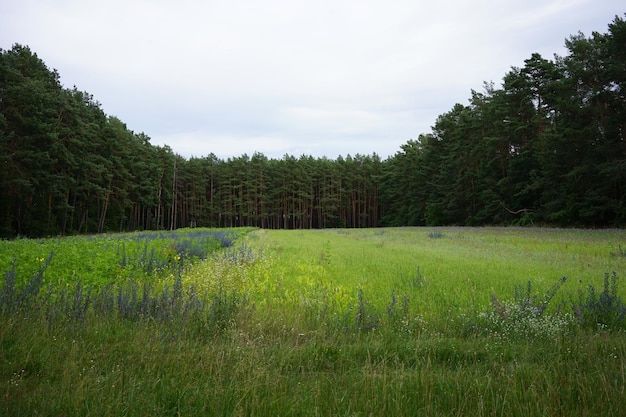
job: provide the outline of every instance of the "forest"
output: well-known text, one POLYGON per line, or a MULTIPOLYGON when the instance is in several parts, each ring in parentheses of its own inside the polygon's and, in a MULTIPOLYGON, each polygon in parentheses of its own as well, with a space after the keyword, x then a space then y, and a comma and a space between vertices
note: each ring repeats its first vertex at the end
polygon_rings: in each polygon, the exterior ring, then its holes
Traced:
POLYGON ((202 157, 183 158, 167 146, 154 146, 147 134, 132 132, 119 118, 108 116, 91 93, 61 86, 59 72, 50 69, 28 46, 14 44, 10 50, 0 50, 0 238, 28 237, 190 227, 224 227, 247 226, 276 229, 440 225, 540 225, 566 227, 624 227, 626 217, 626 21, 617 15, 605 33, 571 35, 565 42, 568 54, 547 59, 534 52, 521 67, 511 67, 498 86, 486 81, 481 91, 472 90, 467 104, 457 104, 436 119, 431 131, 405 143, 397 153, 383 161, 377 154, 365 155, 358 153, 334 159, 287 155, 277 160, 257 152, 223 160, 212 154, 202 157))

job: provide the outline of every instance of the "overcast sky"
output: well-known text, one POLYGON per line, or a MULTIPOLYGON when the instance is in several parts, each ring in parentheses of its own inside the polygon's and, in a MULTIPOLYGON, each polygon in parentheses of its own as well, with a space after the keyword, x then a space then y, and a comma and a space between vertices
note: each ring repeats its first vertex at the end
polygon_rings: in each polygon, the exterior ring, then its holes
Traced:
POLYGON ((467 104, 472 89, 481 90, 484 81, 494 81, 498 86, 506 72, 537 52, 551 60, 554 54, 565 55, 564 40, 580 31, 589 36, 594 31, 605 33, 616 15, 623 17, 626 10, 623 0, 266 0, 143 0, 8 0, 0 2, 0 48, 7 50, 17 43, 28 46, 50 67, 59 71, 63 85, 91 93, 107 115, 119 117, 132 131, 146 133, 155 145, 166 144, 185 157, 214 154, 223 159, 259 151, 271 158, 306 155, 330 157, 376 153, 384 159, 400 150, 400 145, 430 131, 437 117, 451 109, 455 103, 467 104))

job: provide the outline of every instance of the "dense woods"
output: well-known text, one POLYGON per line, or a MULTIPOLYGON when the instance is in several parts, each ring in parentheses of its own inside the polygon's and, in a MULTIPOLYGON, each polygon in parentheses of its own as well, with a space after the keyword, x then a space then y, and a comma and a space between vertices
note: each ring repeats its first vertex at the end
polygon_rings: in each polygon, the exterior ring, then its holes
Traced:
POLYGON ((26 46, 16 44, 9 50, 0 50, 0 237, 31 236, 205 226, 254 226, 266 228, 307 228, 427 225, 542 224, 564 226, 622 226, 626 224, 626 22, 617 16, 604 34, 573 35, 566 42, 568 55, 550 60, 536 54, 504 75, 500 87, 486 82, 482 91, 472 91, 468 105, 457 104, 435 121, 432 131, 404 144, 394 156, 383 160, 375 154, 340 157, 333 159, 286 155, 280 159, 269 159, 260 152, 222 160, 213 155, 187 159, 173 152, 170 147, 152 145, 147 134, 131 132, 121 120, 107 115, 90 93, 62 87, 57 71, 51 70, 26 46))

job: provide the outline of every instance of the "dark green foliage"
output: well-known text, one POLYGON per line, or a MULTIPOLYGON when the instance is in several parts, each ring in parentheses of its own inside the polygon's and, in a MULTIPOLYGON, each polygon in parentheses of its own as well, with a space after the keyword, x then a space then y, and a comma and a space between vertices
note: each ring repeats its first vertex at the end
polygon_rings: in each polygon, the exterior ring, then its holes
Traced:
POLYGON ((617 16, 606 34, 595 33, 588 39, 581 34, 571 37, 566 43, 569 54, 551 61, 533 53, 521 68, 514 67, 504 76, 501 89, 487 82, 482 93, 473 91, 468 105, 458 104, 437 119, 431 134, 421 135, 418 141, 410 141, 393 157, 386 161, 381 192, 386 205, 384 219, 388 225, 415 225, 548 224, 564 226, 594 226, 625 225, 626 155, 624 121, 626 117, 624 56, 626 52, 623 40, 626 22, 617 16))

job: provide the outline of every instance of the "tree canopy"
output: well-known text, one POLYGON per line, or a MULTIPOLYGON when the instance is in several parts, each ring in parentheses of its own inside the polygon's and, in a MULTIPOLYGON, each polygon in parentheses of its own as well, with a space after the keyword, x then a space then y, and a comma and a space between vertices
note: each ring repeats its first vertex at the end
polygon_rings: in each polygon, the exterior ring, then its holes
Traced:
POLYGON ((349 155, 332 160, 304 155, 270 159, 260 152, 222 160, 214 155, 187 159, 173 152, 170 147, 152 145, 147 134, 131 132, 117 117, 108 116, 89 93, 61 86, 58 73, 48 68, 29 47, 16 44, 9 50, 0 50, 0 237, 31 236, 204 226, 212 227, 253 226, 267 228, 306 228, 441 225, 535 224, 602 227, 626 225, 626 22, 617 16, 604 34, 573 35, 565 42, 569 54, 549 60, 536 53, 504 75, 500 87, 485 82, 482 91, 472 91, 467 105, 459 104, 437 118, 431 132, 409 141, 393 156, 383 161, 378 155, 349 155))

